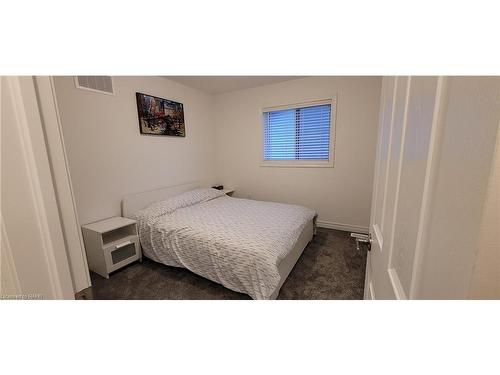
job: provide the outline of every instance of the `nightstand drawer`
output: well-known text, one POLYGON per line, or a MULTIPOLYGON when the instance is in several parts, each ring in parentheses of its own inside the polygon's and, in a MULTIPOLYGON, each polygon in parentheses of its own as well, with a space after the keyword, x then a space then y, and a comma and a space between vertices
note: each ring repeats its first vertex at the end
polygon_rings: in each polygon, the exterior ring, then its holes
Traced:
POLYGON ((104 248, 103 249, 106 266, 108 272, 112 272, 134 261, 139 260, 141 256, 139 240, 137 236, 129 236, 129 237, 120 241, 116 241, 112 244, 104 248))

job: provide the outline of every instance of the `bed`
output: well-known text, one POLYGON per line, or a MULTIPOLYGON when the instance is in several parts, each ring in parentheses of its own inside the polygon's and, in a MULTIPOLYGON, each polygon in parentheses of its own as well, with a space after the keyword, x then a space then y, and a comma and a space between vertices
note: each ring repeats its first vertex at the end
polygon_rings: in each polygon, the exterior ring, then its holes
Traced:
POLYGON ((182 267, 235 291, 247 294, 254 299, 276 299, 281 287, 305 248, 312 238, 314 233, 316 214, 313 210, 301 206, 228 197, 221 191, 208 188, 201 188, 198 183, 194 182, 127 196, 122 199, 122 215, 138 221, 139 236, 144 255, 153 260, 169 266, 182 267))

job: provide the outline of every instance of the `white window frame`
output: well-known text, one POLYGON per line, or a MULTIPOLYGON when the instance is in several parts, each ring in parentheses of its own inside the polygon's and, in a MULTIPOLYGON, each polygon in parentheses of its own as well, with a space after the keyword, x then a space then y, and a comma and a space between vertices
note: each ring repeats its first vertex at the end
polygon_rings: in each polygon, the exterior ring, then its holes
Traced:
POLYGON ((262 108, 260 113, 261 125, 261 167, 293 167, 334 168, 334 161, 336 126, 337 100, 337 95, 329 99, 314 100, 305 102, 282 105, 262 108), (329 160, 265 160, 264 155, 264 113, 267 112, 316 106, 320 105, 331 105, 330 122, 330 132, 329 155, 329 160))

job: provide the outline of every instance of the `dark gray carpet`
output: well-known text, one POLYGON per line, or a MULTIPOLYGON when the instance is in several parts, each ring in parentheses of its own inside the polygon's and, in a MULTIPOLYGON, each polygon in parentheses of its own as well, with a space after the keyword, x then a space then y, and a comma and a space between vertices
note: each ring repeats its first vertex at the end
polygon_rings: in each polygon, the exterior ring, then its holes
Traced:
MULTIPOLYGON (((330 229, 318 228, 317 234, 306 248, 279 292, 278 299, 302 299, 306 300, 329 299, 363 299, 363 294, 366 253, 356 249, 354 240, 349 237, 349 233, 330 229)), ((93 299, 248 299, 249 296, 235 292, 184 269, 166 266, 144 258, 142 263, 137 262, 113 273, 109 280, 91 272, 93 299)))

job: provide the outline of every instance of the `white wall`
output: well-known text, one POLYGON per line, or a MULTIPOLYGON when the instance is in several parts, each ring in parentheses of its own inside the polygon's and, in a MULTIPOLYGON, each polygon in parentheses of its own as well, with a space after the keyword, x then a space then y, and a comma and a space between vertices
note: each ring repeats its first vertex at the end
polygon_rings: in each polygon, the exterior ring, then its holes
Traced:
POLYGON ((235 196, 301 204, 317 210, 321 224, 348 230, 364 230, 368 227, 370 210, 381 79, 377 77, 318 77, 306 78, 213 96, 160 77, 114 77, 115 96, 75 89, 73 77, 55 77, 55 83, 64 136, 79 219, 82 224, 120 214, 120 199, 127 194, 199 179, 207 185, 217 182, 238 188, 235 196), (261 107, 327 98, 337 95, 337 109, 335 159, 334 168, 281 168, 260 166, 262 140, 261 107), (136 90, 185 103, 186 138, 139 135, 135 97, 136 90))
POLYGON ((301 204, 317 210, 320 224, 349 230, 366 230, 369 225, 374 163, 381 87, 381 77, 311 77, 214 96, 214 116, 216 131, 216 161, 218 181, 224 185, 237 187, 235 196, 263 200, 301 204), (262 137, 261 109, 265 107, 330 98, 337 94, 337 112, 334 168, 291 168, 261 167, 262 137))
POLYGON ((124 195, 170 185, 198 180, 206 184, 212 183, 214 176, 214 136, 212 116, 212 96, 160 77, 114 77, 115 95, 108 95, 74 88, 74 77, 55 77, 56 92, 60 112, 64 138, 79 219, 82 224, 121 214, 120 209, 120 201, 124 195), (137 91, 177 101, 184 103, 186 130, 186 137, 149 136, 140 134, 139 129, 135 94, 137 91))

